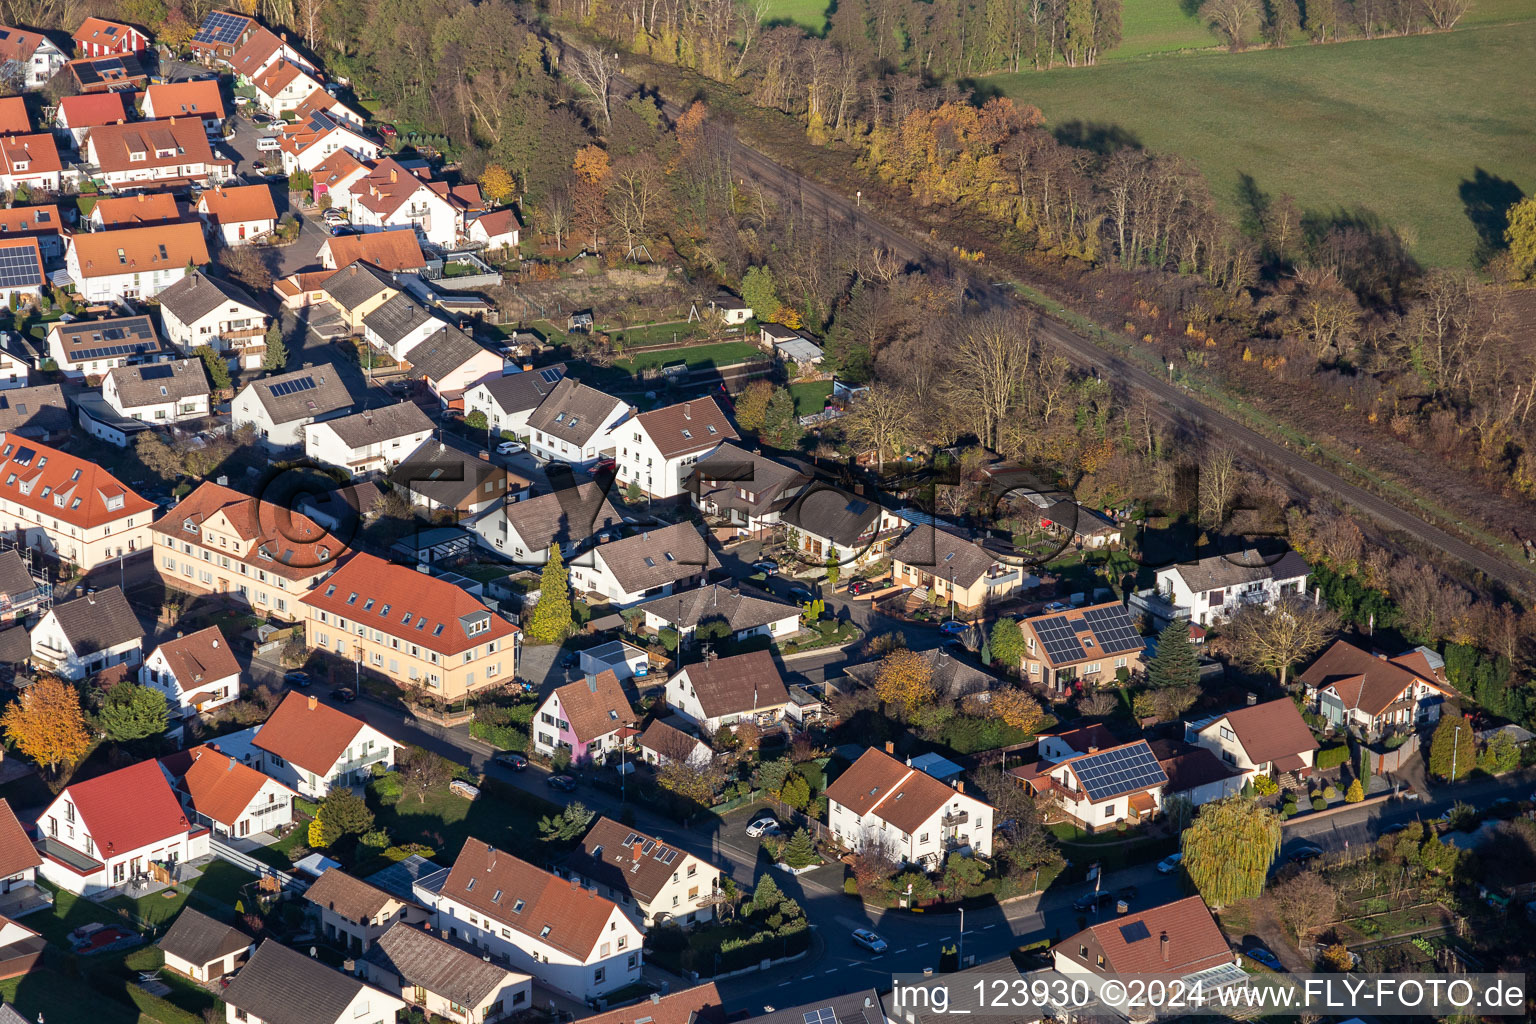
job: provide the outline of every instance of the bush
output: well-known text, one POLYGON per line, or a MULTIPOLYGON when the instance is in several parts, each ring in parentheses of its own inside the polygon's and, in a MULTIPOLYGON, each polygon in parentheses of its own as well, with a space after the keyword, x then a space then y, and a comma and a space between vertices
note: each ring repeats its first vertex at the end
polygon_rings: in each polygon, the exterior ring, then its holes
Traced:
POLYGON ((1349 749, 1347 744, 1341 743, 1332 746, 1321 748, 1315 756, 1315 764, 1317 769, 1321 771, 1339 767, 1349 760, 1349 749))
POLYGON ((1253 783, 1255 791, 1261 796, 1269 796, 1279 792, 1279 785, 1270 775, 1259 775, 1254 778, 1253 783))
POLYGON ((1298 806, 1294 799, 1288 799, 1282 807, 1281 814, 1283 818, 1287 818, 1294 817, 1298 812, 1298 806))
POLYGON ((1337 799, 1339 795, 1337 788, 1330 784, 1323 788, 1322 795, 1325 800, 1331 802, 1337 799))
POLYGON ((1325 810, 1327 803, 1322 796, 1314 796, 1311 802, 1313 809, 1317 811, 1325 810))
POLYGON ((855 878, 850 877, 844 880, 843 890, 846 895, 858 897, 859 893, 858 883, 855 878))
POLYGON ((1360 803, 1364 798, 1364 794, 1362 785, 1359 778, 1352 781, 1345 795, 1345 803, 1360 803))

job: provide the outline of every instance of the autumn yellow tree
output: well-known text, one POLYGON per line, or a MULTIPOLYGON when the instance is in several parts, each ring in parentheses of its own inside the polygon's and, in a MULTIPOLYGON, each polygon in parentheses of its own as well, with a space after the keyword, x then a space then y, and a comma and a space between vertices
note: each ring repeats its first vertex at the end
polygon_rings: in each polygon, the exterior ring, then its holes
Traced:
POLYGON ((516 183, 511 173, 502 165, 493 163, 486 166, 479 179, 479 186, 482 194, 487 201, 496 206, 503 206, 512 199, 516 191, 516 183))
POLYGON ((1025 732, 1033 732, 1039 725, 1043 718, 1043 711, 1039 702, 1022 689, 1014 688, 1001 688, 991 692, 988 703, 991 716, 999 719, 1009 726, 1025 732))
POLYGON ((878 698, 907 716, 932 701, 935 694, 930 663, 921 653, 906 650, 895 650, 882 659, 875 682, 875 690, 878 698))
POLYGON ((7 708, 0 720, 7 738, 23 755, 54 772, 60 764, 72 764, 85 754, 91 742, 78 695, 73 687, 53 676, 42 676, 34 685, 24 690, 18 700, 7 708))
POLYGON ((593 249, 598 247, 600 230, 608 216, 606 202, 611 168, 607 152, 597 146, 589 145, 579 150, 573 163, 576 181, 572 193, 572 204, 577 229, 583 236, 590 236, 593 249))
POLYGON ((700 101, 695 101, 674 123, 674 132, 678 145, 678 165, 692 160, 698 152, 703 138, 703 129, 707 114, 706 106, 700 101))

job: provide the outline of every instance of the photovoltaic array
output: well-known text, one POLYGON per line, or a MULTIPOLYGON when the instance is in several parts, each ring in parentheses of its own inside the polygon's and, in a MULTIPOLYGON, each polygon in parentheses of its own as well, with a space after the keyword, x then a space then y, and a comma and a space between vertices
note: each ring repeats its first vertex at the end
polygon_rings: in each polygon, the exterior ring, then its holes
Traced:
POLYGON ((21 288, 36 287, 42 284, 43 278, 42 267, 36 248, 29 245, 0 246, 0 288, 21 288))
POLYGON ((307 376, 279 382, 269 386, 269 393, 275 397, 281 397, 315 389, 316 385, 313 377, 307 376))
POLYGON ((213 12, 206 17, 194 38, 193 42, 211 45, 234 44, 249 23, 249 19, 224 12, 213 12))
POLYGON ((1144 648, 1144 642, 1130 617, 1128 609, 1120 604, 1110 607, 1096 608, 1085 611, 1084 618, 1092 628, 1095 641, 1105 653, 1119 653, 1144 648))
POLYGON ((1090 799, 1095 802, 1124 793, 1136 791, 1167 782, 1168 778, 1148 745, 1143 740, 1131 745, 1086 756, 1072 761, 1072 769, 1090 799))

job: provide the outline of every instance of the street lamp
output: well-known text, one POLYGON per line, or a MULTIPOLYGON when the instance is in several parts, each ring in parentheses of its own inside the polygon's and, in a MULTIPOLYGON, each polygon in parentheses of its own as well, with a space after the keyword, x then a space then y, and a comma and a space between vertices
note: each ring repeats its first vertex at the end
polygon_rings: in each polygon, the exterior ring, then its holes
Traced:
POLYGON ((964 919, 965 913, 963 905, 959 909, 960 917, 960 927, 958 947, 959 965, 963 970, 965 966, 964 951, 964 936, 965 930, 964 919))
POLYGON ((1455 726, 1453 734, 1453 754, 1452 769, 1450 777, 1450 781, 1454 783, 1456 779, 1457 775, 1456 771, 1459 742, 1459 732, 1462 724, 1459 721, 1455 726))

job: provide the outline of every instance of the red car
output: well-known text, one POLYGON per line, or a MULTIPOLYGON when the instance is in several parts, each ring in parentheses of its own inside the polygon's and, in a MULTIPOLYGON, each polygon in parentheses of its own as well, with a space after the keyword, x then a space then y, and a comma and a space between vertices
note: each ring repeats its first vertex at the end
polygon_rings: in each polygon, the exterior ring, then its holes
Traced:
POLYGON ((386 124, 377 126, 377 130, 380 135, 385 138, 393 138, 397 136, 398 132, 394 126, 386 124))

